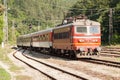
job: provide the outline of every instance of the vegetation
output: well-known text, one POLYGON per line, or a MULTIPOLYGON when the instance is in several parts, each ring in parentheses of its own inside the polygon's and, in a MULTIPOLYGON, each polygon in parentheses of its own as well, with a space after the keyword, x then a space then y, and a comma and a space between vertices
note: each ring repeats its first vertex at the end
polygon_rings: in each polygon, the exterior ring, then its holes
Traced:
POLYGON ((15 71, 21 69, 21 68, 16 67, 11 61, 8 57, 8 54, 14 51, 13 50, 13 49, 10 48, 10 45, 6 45, 5 48, 1 48, 1 45, 0 48, 0 61, 1 61, 9 65, 10 66, 10 70, 13 71, 15 71))
POLYGON ((3 36, 3 15, 4 7, 1 3, 0 6, 0 44, 2 42, 3 36))
POLYGON ((9 49, 9 47, 3 48, 2 49, 0 45, 0 61, 2 61, 6 63, 9 63, 10 61, 8 57, 7 58, 8 53, 12 52, 12 49, 9 49), (4 53, 4 54, 3 55, 3 53, 4 53))
POLYGON ((12 41, 16 41, 16 38, 11 38, 13 34, 14 33, 11 33, 11 31, 15 31, 13 32, 17 35, 14 36, 16 36, 29 33, 34 32, 39 30, 48 28, 53 27, 56 25, 61 23, 63 19, 65 14, 68 10, 77 0, 73 1, 69 0, 25 0, 26 1, 22 0, 8 0, 8 6, 9 10, 8 10, 9 26, 9 40, 12 41), (12 28, 13 24, 15 28, 15 29, 12 28), (29 28, 32 27, 31 29, 29 28), (14 24, 13 22, 14 20, 14 24), (68 2, 69 1, 69 4, 68 2))
MULTIPOLYGON (((56 25, 61 23, 65 16, 66 17, 71 16, 75 16, 80 14, 84 14, 88 16, 89 19, 97 21, 101 23, 102 37, 102 41, 106 43, 107 41, 108 43, 108 37, 109 31, 108 33, 109 27, 109 9, 112 8, 113 12, 113 35, 112 44, 119 44, 120 42, 120 32, 119 28, 120 22, 120 0, 103 0, 105 1, 97 0, 7 0, 8 8, 7 7, 8 15, 9 33, 9 41, 13 43, 16 41, 16 37, 20 35, 29 33, 44 29, 56 26, 56 25), (31 29, 29 28, 32 27, 31 29)), ((2 22, 3 17, 1 15, 0 20, 0 41, 1 43, 3 35, 2 31, 3 21, 2 22)), ((4 9, 0 9, 3 14, 4 9)), ((0 1, 2 4, 4 0, 0 0, 0 1)))
POLYGON ((120 0, 103 0, 105 1, 99 0, 79 0, 70 10, 72 13, 68 15, 73 16, 80 14, 84 14, 88 16, 88 18, 99 22, 101 23, 102 37, 102 42, 104 43, 108 43, 109 27, 109 23, 110 11, 110 7, 112 10, 112 12, 113 16, 112 14, 113 18, 112 16, 113 21, 112 19, 113 25, 113 31, 112 42, 110 43, 115 44, 116 44, 120 43, 120 27, 119 29, 120 21, 120 0))
POLYGON ((0 16, 0 44, 2 42, 3 38, 3 16, 0 16))
POLYGON ((10 74, 5 71, 5 70, 0 67, 0 80, 11 80, 10 74))
MULTIPOLYGON (((10 45, 6 45, 8 46, 4 46, 7 48, 1 48, 1 45, 0 48, 0 61, 4 62, 5 64, 9 65, 9 70, 13 72, 20 72, 18 71, 22 69, 22 67, 18 67, 12 63, 12 61, 8 58, 8 54, 11 52, 13 52, 13 49, 10 48, 10 45)), ((10 74, 5 71, 5 70, 0 67, 0 80, 10 80, 11 79, 10 74)), ((19 78, 21 76, 22 78, 21 74, 18 78, 17 76, 16 79, 19 80, 19 78)))

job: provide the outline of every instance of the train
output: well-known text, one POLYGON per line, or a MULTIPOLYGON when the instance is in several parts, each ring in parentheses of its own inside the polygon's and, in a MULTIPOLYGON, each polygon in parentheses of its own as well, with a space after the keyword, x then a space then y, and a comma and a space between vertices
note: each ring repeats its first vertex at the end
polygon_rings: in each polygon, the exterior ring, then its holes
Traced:
POLYGON ((79 17, 69 18, 65 19, 62 24, 58 25, 55 27, 49 29, 43 30, 36 32, 19 36, 17 39, 17 46, 25 49, 29 48, 33 50, 41 51, 46 52, 46 51, 50 53, 51 54, 62 55, 60 56, 66 55, 70 57, 71 58, 76 58, 82 56, 95 55, 99 55, 99 54, 101 50, 101 34, 100 23, 96 21, 91 20, 84 17, 78 16, 79 17))

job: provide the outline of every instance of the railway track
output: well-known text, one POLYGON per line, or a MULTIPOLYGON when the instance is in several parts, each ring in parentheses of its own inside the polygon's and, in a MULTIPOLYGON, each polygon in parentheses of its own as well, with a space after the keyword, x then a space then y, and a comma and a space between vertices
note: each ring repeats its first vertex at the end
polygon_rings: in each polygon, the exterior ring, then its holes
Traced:
POLYGON ((16 55, 17 52, 16 52, 12 55, 17 59, 21 61, 29 66, 34 69, 42 73, 50 78, 50 79, 55 80, 84 80, 93 79, 97 79, 99 78, 95 78, 90 76, 85 77, 84 75, 84 77, 80 75, 82 74, 79 74, 79 75, 69 71, 62 69, 59 68, 44 62, 43 62, 39 60, 34 59, 24 54, 25 51, 25 49, 19 57, 17 53, 16 55), (57 74, 60 75, 56 77, 55 75, 57 74), (23 58, 21 57, 24 56, 23 58), (44 66, 44 70, 43 68, 44 66))
POLYGON ((119 58, 120 58, 120 54, 112 54, 109 52, 107 53, 101 52, 100 56, 112 57, 119 58))
POLYGON ((103 47, 103 48, 101 52, 100 56, 113 57, 119 58, 120 56, 120 48, 111 48, 103 47))
MULTIPOLYGON (((97 64, 109 66, 120 68, 120 62, 118 62, 107 60, 102 59, 102 57, 100 60, 98 56, 94 57, 96 56, 85 56, 87 57, 83 57, 76 59, 79 60, 86 62, 97 64)), ((102 56, 107 57, 105 56, 109 57, 113 57, 118 58, 119 57, 120 59, 120 55, 116 53, 117 54, 112 54, 112 55, 108 53, 101 53, 100 56, 102 56)), ((56 56, 57 57, 65 58, 69 59, 71 58, 66 57, 56 56)), ((48 53, 48 55, 49 55, 49 54, 48 53)))
POLYGON ((78 59, 78 60, 91 63, 104 65, 109 66, 120 68, 120 62, 117 62, 105 60, 93 58, 82 58, 78 59))
POLYGON ((108 52, 112 52, 110 53, 117 54, 115 53, 119 54, 120 52, 120 48, 116 47, 118 48, 114 47, 110 47, 112 48, 107 47, 103 47, 102 50, 103 51, 108 52))
MULTIPOLYGON (((51 79, 55 80, 56 79, 46 74, 33 66, 25 61, 21 59, 15 55, 17 52, 17 51, 13 53, 13 56, 17 59, 24 63, 30 67, 42 73, 51 79)), ((26 51, 24 50, 23 50, 22 54, 26 51)), ((19 50, 18 49, 18 51, 19 51, 19 50)))

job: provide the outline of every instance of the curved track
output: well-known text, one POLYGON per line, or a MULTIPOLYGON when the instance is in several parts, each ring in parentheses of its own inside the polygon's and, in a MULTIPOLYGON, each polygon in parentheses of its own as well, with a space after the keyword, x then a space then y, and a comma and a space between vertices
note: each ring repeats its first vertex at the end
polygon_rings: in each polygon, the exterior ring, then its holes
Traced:
MULTIPOLYGON (((88 80, 90 78, 86 78, 79 75, 75 74, 71 72, 68 72, 66 69, 66 71, 62 69, 56 67, 48 64, 40 61, 39 59, 39 61, 30 57, 28 57, 28 56, 24 54, 25 50, 22 52, 22 55, 28 59, 29 59, 43 65, 56 70, 60 72, 61 74, 61 71, 63 75, 67 75, 66 74, 73 77, 78 80, 88 80)), ((34 69, 42 73, 50 78, 50 79, 54 80, 58 79, 57 78, 48 74, 47 73, 40 70, 34 66, 32 65, 34 64, 29 64, 28 62, 23 60, 16 56, 16 53, 14 53, 13 56, 17 59, 21 61, 29 66, 34 69)), ((71 79, 70 77, 69 79, 71 79)), ((93 77, 93 79, 94 79, 94 78, 93 77)), ((59 80, 60 80, 60 79, 59 78, 59 80)))
MULTIPOLYGON (((29 64, 21 59, 15 55, 17 52, 17 51, 13 53, 13 56, 17 59, 24 63, 30 67, 42 73, 48 77, 53 80, 57 80, 56 79, 45 73, 36 68, 30 64, 29 64)), ((25 50, 21 53, 23 54, 25 51, 25 50)), ((18 51, 19 51, 19 50, 18 49, 18 51)))

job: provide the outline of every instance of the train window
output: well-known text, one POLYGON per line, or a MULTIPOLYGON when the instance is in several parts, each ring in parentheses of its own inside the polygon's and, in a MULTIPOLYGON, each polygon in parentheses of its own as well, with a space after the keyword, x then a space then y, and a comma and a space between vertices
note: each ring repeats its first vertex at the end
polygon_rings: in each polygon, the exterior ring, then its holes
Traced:
POLYGON ((55 33, 54 35, 54 39, 59 39, 59 33, 55 33))
POLYGON ((39 38, 40 41, 42 41, 42 35, 40 35, 39 38))
POLYGON ((76 30, 77 32, 82 33, 87 33, 87 27, 77 27, 76 30))
POLYGON ((64 32, 63 35, 63 39, 68 38, 69 38, 69 32, 64 32))
POLYGON ((95 33, 99 33, 99 27, 97 26, 91 26, 90 29, 90 33, 95 34, 95 33))
POLYGON ((49 41, 49 34, 46 34, 46 40, 49 41))
POLYGON ((55 33, 54 35, 54 39, 64 39, 69 38, 69 32, 63 32, 61 33, 55 33))
POLYGON ((39 41, 39 36, 34 36, 33 39, 33 41, 39 41))
POLYGON ((42 39, 45 40, 45 36, 44 34, 42 39))

